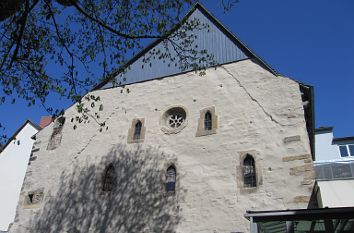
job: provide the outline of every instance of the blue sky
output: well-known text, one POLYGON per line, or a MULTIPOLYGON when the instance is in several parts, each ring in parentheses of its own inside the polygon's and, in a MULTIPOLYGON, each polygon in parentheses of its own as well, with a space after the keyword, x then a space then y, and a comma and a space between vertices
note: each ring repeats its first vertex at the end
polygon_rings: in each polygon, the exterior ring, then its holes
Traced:
POLYGON ((249 47, 280 73, 284 75, 313 86, 315 90, 315 121, 316 127, 323 126, 334 126, 335 137, 354 136, 354 0, 298 0, 294 1, 288 0, 242 0, 227 13, 223 15, 222 8, 216 7, 217 1, 212 1, 204 1, 205 5, 220 21, 243 41, 249 47))
MULTIPOLYGON (((330 0, 241 0, 229 12, 225 13, 220 5, 221 0, 206 0, 202 1, 206 8, 258 55, 279 72, 284 75, 315 87, 315 119, 316 127, 323 126, 334 126, 335 137, 354 136, 354 37, 354 0, 342 0, 338 1, 330 0)), ((11 135, 27 118, 39 124, 40 116, 48 114, 39 106, 29 108, 19 101, 14 105, 0 105, 0 122, 6 126, 5 133, 11 135)), ((65 104, 66 100, 58 100, 65 104)))

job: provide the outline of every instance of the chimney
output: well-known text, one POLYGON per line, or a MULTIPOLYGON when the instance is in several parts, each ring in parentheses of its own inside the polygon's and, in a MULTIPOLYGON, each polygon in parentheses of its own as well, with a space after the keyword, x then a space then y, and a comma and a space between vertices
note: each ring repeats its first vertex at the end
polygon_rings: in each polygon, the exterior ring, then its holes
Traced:
POLYGON ((39 126, 43 129, 44 128, 50 124, 54 120, 52 116, 42 116, 40 122, 39 126))

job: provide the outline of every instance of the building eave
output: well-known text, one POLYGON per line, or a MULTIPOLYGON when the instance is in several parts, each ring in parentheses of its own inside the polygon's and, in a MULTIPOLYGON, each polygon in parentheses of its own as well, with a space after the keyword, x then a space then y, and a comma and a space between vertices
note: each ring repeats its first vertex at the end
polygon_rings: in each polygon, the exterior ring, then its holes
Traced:
POLYGON ((350 137, 346 137, 338 138, 334 138, 333 141, 334 144, 341 143, 350 142, 354 141, 354 136, 350 137))
POLYGON ((30 120, 27 119, 15 132, 8 140, 6 144, 5 143, 0 151, 0 153, 5 150, 7 146, 11 143, 12 140, 14 140, 21 130, 28 124, 29 124, 37 130, 40 131, 41 129, 38 125, 34 123, 30 120))
POLYGON ((266 211, 249 211, 244 215, 248 220, 252 217, 254 222, 265 221, 273 221, 302 220, 331 219, 341 219, 350 217, 351 218, 353 217, 354 207, 342 207, 340 208, 327 208, 305 209, 282 210, 266 211))

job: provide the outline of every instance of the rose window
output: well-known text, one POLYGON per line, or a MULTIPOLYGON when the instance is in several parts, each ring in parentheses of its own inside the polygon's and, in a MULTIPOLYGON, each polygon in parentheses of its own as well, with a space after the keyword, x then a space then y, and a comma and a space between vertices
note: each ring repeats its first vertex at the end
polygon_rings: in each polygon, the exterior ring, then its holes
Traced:
POLYGON ((184 120, 183 116, 179 114, 174 114, 176 115, 170 115, 168 119, 169 123, 169 126, 172 128, 177 128, 181 126, 184 121, 184 120))
POLYGON ((187 114, 183 107, 173 107, 166 111, 163 115, 161 119, 162 129, 164 132, 168 134, 173 133, 177 133, 185 127, 187 122, 186 117, 187 119, 187 114))

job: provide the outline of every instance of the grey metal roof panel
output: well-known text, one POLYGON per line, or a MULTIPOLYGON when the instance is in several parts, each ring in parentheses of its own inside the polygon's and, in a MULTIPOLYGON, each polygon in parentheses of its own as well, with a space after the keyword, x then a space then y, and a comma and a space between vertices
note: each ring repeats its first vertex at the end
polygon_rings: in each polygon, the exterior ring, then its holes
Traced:
MULTIPOLYGON (((242 60, 249 58, 244 51, 240 48, 212 22, 197 8, 189 17, 188 20, 198 19, 201 25, 208 25, 208 26, 194 32, 197 37, 193 43, 192 47, 198 45, 197 51, 207 50, 208 54, 213 55, 216 64, 222 64, 242 60)), ((178 61, 172 63, 163 59, 161 59, 150 57, 150 62, 144 62, 144 58, 151 56, 148 51, 130 65, 128 69, 124 72, 119 73, 115 78, 115 83, 122 85, 140 82, 155 79, 172 75, 187 71, 191 71, 193 69, 182 70, 179 66, 178 61)), ((149 49, 149 51, 156 50, 165 51, 165 49, 162 41, 149 49)), ((169 42, 168 47, 172 57, 176 57, 178 56, 175 50, 173 50, 172 46, 169 42)), ((112 87, 112 83, 106 83, 102 88, 107 88, 112 87)))

